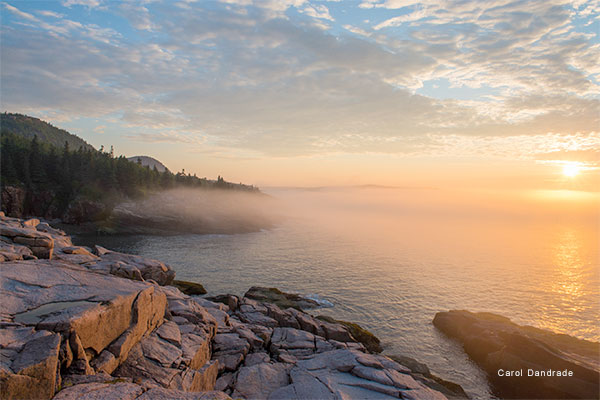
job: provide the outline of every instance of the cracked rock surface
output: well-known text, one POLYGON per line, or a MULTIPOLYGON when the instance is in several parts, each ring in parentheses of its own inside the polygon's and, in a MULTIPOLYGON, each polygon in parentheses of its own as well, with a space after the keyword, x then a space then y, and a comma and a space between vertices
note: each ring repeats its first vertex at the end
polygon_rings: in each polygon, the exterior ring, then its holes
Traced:
POLYGON ((256 399, 399 399, 445 399, 444 395, 414 380, 406 367, 384 356, 368 353, 344 325, 320 320, 294 308, 283 309, 276 305, 230 295, 218 296, 217 303, 201 297, 184 295, 179 289, 168 285, 174 279, 174 271, 157 261, 111 251, 97 246, 93 249, 75 246, 63 232, 37 220, 20 220, 0 215, 0 391, 2 399, 32 398, 41 399, 159 399, 222 400, 231 398, 256 399), (53 251, 41 252, 42 244, 53 251))

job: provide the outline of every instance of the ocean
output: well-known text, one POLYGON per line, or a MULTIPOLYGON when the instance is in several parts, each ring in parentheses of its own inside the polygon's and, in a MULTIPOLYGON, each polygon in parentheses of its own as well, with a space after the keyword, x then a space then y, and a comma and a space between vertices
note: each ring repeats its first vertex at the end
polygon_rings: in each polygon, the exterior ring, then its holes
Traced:
POLYGON ((415 189, 360 187, 356 188, 286 189, 266 189, 280 206, 272 212, 280 214, 280 222, 274 228, 252 233, 226 235, 120 236, 75 237, 77 244, 96 243, 111 249, 157 259, 169 264, 176 270, 177 279, 201 282, 211 295, 225 293, 241 295, 251 286, 266 286, 314 297, 322 301, 325 306, 313 312, 359 323, 382 339, 385 354, 404 354, 427 364, 434 374, 462 385, 466 392, 476 398, 493 398, 484 373, 464 353, 461 346, 437 330, 431 323, 436 312, 457 309, 498 313, 517 322, 596 341, 600 340, 600 306, 599 217, 597 198, 575 193, 536 192, 501 194, 489 192, 459 192, 436 189, 415 189))

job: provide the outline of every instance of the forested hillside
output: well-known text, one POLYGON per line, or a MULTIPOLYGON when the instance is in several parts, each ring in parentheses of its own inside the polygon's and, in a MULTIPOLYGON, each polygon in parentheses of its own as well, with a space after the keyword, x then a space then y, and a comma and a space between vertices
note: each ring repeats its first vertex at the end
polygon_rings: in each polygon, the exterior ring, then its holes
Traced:
POLYGON ((60 148, 67 142, 72 150, 77 150, 81 147, 92 150, 95 148, 79 137, 39 119, 21 114, 3 113, 0 116, 0 127, 2 132, 6 132, 21 136, 27 139, 33 139, 34 136, 37 136, 40 142, 47 143, 60 148))
MULTIPOLYGON (((120 202, 129 199, 141 198, 148 194, 177 187, 253 191, 259 191, 254 186, 229 183, 220 177, 216 180, 210 180, 181 172, 174 174, 167 169, 163 172, 130 161, 124 156, 115 157, 112 151, 98 151, 87 145, 73 149, 69 140, 64 141, 60 148, 44 140, 35 134, 35 126, 43 122, 32 118, 34 125, 20 125, 28 135, 17 134, 1 126, 1 163, 2 209, 16 215, 36 215, 51 218, 62 218, 66 215, 71 222, 85 222, 86 219, 95 220, 106 218, 114 206, 120 202), (32 139, 26 137, 33 131, 32 139)), ((50 132, 48 128, 41 132, 50 132)))

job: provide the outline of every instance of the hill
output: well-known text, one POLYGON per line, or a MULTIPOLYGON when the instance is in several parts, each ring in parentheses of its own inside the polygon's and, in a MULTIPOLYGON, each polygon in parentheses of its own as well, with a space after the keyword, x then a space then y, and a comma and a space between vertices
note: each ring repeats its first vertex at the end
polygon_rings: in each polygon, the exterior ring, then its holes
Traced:
POLYGON ((128 159, 123 156, 115 156, 112 151, 97 150, 78 137, 35 118, 22 115, 4 113, 2 117, 0 144, 0 177, 1 209, 11 216, 19 217, 33 215, 49 219, 60 218, 67 223, 75 223, 107 221, 118 204, 139 201, 164 191, 175 189, 223 190, 259 193, 259 189, 253 186, 228 182, 219 176, 217 180, 197 177, 183 171, 173 174, 161 163, 151 157, 141 156, 148 163, 153 162, 152 167, 128 159), (70 144, 67 148, 64 144, 65 140, 70 144))
POLYGON ((75 150, 82 148, 85 150, 95 150, 92 146, 79 137, 39 119, 21 114, 3 113, 0 116, 0 128, 3 133, 7 132, 30 140, 37 135, 39 142, 47 143, 60 149, 64 147, 65 142, 68 142, 70 149, 75 150))
POLYGON ((165 172, 167 169, 167 167, 155 158, 147 156, 135 156, 131 157, 127 157, 127 159, 131 162, 137 163, 139 158, 142 166, 146 167, 146 166, 152 169, 156 166, 157 171, 160 172, 165 172))

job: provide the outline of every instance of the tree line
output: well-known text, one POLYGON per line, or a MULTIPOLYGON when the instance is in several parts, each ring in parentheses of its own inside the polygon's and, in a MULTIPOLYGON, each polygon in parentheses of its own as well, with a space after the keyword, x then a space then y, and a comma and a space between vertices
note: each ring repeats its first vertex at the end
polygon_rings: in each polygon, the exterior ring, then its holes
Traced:
POLYGON ((141 165, 141 161, 132 162, 123 156, 115 157, 112 148, 108 151, 85 148, 71 149, 67 141, 62 149, 40 141, 35 135, 32 140, 9 132, 1 131, 1 162, 0 177, 2 186, 18 186, 33 192, 48 191, 52 192, 60 211, 64 211, 70 202, 77 197, 83 197, 96 201, 112 201, 116 199, 141 197, 150 192, 178 187, 231 189, 235 190, 258 191, 254 186, 230 183, 219 177, 216 181, 197 177, 182 171, 174 174, 168 170, 160 173, 155 167, 151 169, 141 165))

